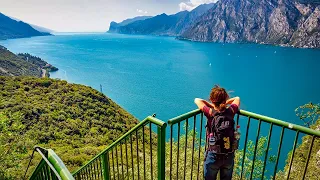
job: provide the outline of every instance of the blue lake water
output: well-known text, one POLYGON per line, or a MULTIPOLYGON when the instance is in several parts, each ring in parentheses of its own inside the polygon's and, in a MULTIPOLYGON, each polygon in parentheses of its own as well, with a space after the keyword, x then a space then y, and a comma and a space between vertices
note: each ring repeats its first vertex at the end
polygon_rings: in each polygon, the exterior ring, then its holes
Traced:
MULTIPOLYGON (((242 109, 273 117, 301 125, 299 118, 295 116, 295 108, 311 101, 315 103, 320 103, 319 64, 320 50, 287 48, 263 45, 247 44, 228 44, 200 43, 185 41, 180 41, 170 37, 136 36, 112 34, 62 34, 54 36, 26 38, 0 41, 0 43, 15 53, 24 52, 39 56, 60 69, 50 77, 64 79, 70 82, 87 85, 99 90, 101 85, 105 94, 139 119, 143 119, 147 116, 156 113, 159 119, 166 120, 196 108, 193 102, 195 97, 207 98, 213 85, 218 84, 231 91, 231 95, 240 96, 242 109)), ((291 146, 292 142, 285 141, 283 146, 289 150, 287 144, 291 146)), ((282 166, 286 157, 286 152, 280 158, 282 166)), ((294 135, 285 132, 284 139, 294 135)), ((245 127, 245 123, 241 123, 241 127, 245 127)), ((272 150, 276 152, 276 146, 272 150)), ((273 145, 277 145, 275 140, 273 145)), ((267 129, 262 131, 266 133, 267 129)))

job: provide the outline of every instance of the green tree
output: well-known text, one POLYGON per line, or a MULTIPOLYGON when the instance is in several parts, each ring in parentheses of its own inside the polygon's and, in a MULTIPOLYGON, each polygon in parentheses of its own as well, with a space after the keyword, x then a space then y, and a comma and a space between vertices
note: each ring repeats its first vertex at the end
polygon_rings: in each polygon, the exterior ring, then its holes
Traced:
POLYGON ((309 127, 314 124, 316 123, 316 122, 320 117, 320 104, 313 104, 311 101, 310 103, 300 106, 295 110, 297 116, 303 121, 305 126, 309 127))
MULTIPOLYGON (((262 173, 264 166, 264 159, 266 154, 267 148, 267 144, 268 138, 263 136, 261 137, 260 137, 257 144, 256 153, 254 153, 255 150, 255 146, 256 146, 253 141, 249 140, 247 143, 247 148, 246 152, 245 157, 243 157, 244 151, 243 149, 238 150, 236 151, 235 160, 234 173, 233 178, 236 179, 240 179, 242 169, 243 167, 242 177, 245 179, 250 179, 252 168, 253 163, 254 161, 254 167, 252 177, 254 179, 262 179, 262 173), (244 158, 244 164, 242 168, 242 164, 243 159, 244 158), (253 161, 254 154, 255 154, 255 160, 253 161)), ((267 160, 266 164, 274 163, 275 161, 275 155, 272 155, 267 158, 267 160)), ((264 179, 268 179, 266 175, 268 171, 266 168, 264 174, 264 179)), ((272 148, 269 148, 269 154, 271 149, 272 148)))

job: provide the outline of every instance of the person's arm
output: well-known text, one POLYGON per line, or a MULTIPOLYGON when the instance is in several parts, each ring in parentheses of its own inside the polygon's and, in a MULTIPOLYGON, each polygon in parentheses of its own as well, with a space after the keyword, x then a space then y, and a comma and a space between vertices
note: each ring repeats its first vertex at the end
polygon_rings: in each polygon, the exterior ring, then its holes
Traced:
POLYGON ((214 108, 212 104, 211 104, 205 100, 199 98, 195 98, 194 103, 195 101, 195 103, 201 111, 202 109, 203 111, 203 107, 206 106, 211 107, 209 108, 214 108))
POLYGON ((231 104, 229 105, 233 104, 237 105, 239 108, 240 104, 240 97, 233 97, 235 98, 231 98, 226 101, 226 104, 231 104))
POLYGON ((240 97, 236 97, 228 99, 226 103, 229 104, 230 104, 230 108, 231 108, 234 114, 238 112, 240 108, 239 109, 240 105, 240 97))

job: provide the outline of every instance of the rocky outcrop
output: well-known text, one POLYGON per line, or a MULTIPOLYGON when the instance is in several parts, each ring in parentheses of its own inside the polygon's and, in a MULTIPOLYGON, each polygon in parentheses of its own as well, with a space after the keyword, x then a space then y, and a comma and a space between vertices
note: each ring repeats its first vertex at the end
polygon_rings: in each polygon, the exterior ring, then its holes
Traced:
POLYGON ((312 13, 308 16, 304 17, 302 21, 301 20, 298 26, 297 31, 295 31, 289 43, 291 45, 297 47, 302 47, 309 48, 307 47, 315 48, 319 48, 320 46, 320 5, 314 9, 312 13))
POLYGON ((252 43, 272 44, 288 46, 311 48, 320 48, 320 6, 316 3, 303 3, 292 0, 220 0, 208 11, 200 17, 198 21, 185 31, 182 34, 179 38, 195 41, 209 42, 252 43))
POLYGON ((137 16, 139 17, 135 17, 133 18, 127 19, 119 23, 117 23, 113 21, 110 24, 110 26, 108 32, 113 33, 117 33, 119 30, 118 29, 123 26, 125 26, 131 23, 142 20, 148 19, 152 17, 153 16, 137 16))

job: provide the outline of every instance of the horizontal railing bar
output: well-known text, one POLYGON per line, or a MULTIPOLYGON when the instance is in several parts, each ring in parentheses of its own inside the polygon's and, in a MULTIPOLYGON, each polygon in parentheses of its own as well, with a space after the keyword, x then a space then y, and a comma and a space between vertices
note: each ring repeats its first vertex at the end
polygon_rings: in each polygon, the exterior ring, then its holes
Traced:
POLYGON ((194 116, 200 114, 202 111, 198 109, 194 110, 189 112, 176 117, 169 120, 168 119, 168 124, 171 125, 175 124, 182 121, 194 116))
POLYGON ((158 126, 163 127, 165 128, 167 125, 168 124, 154 117, 150 116, 149 116, 143 120, 130 130, 118 139, 97 155, 84 165, 72 174, 74 175, 76 174, 85 167, 93 161, 98 158, 103 154, 105 153, 114 146, 118 144, 121 141, 127 137, 132 133, 150 122, 151 122, 158 126))
MULTIPOLYGON (((241 109, 239 114, 245 116, 250 117, 256 120, 260 120, 265 122, 272 123, 275 125, 287 128, 292 130, 299 131, 302 133, 304 133, 310 135, 314 135, 320 137, 320 131, 318 131, 305 127, 295 124, 286 122, 278 119, 273 118, 258 114, 243 110, 242 111, 241 109)), ((189 112, 168 120, 168 124, 171 125, 175 124, 193 116, 197 115, 201 113, 201 110, 197 109, 194 110, 189 112)))
POLYGON ((265 116, 250 112, 244 110, 240 110, 240 115, 242 115, 256 119, 259 119, 265 122, 272 123, 275 125, 281 126, 292 130, 299 131, 306 134, 313 135, 320 137, 320 131, 312 130, 314 129, 309 128, 294 124, 283 121, 273 118, 265 116))

